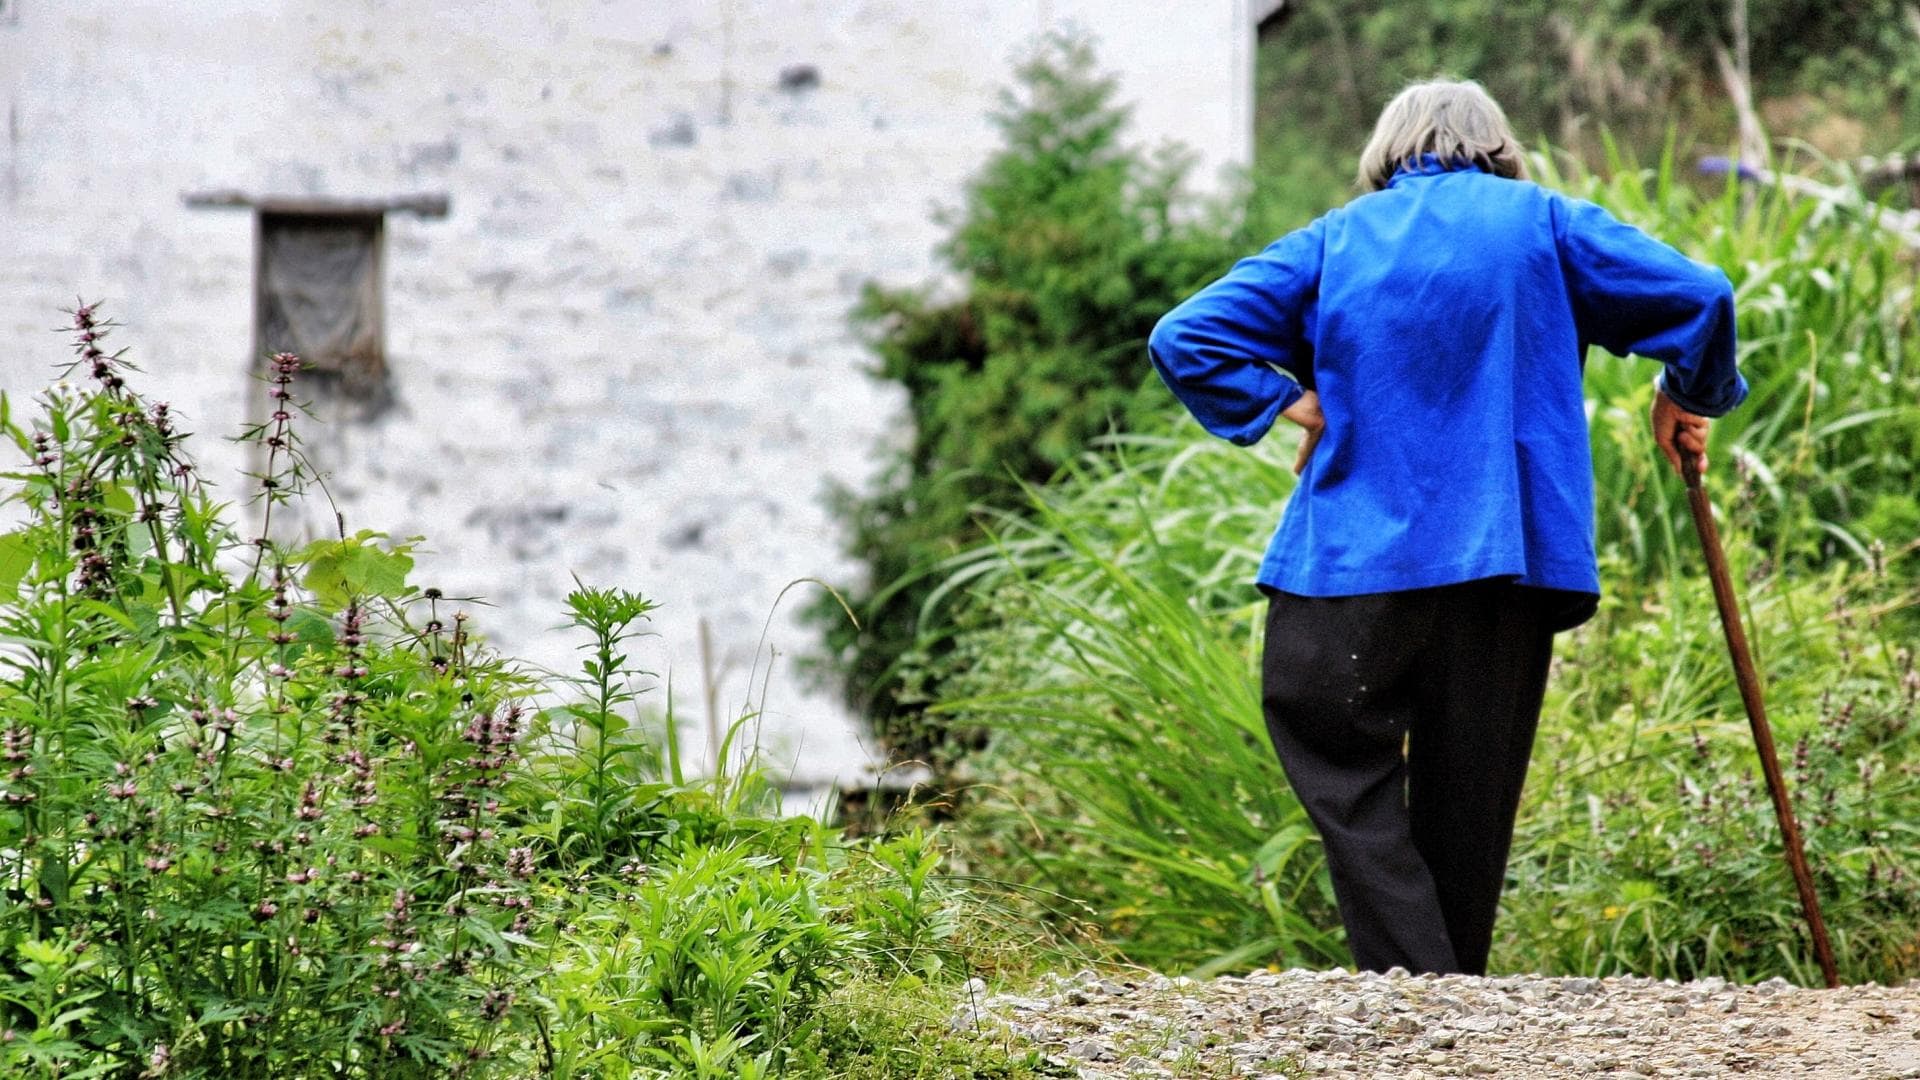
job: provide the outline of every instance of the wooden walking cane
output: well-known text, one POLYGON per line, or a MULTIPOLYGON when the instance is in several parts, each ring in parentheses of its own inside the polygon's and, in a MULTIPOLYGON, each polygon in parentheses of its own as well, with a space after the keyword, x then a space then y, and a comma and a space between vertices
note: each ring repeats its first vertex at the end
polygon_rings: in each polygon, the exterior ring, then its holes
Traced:
POLYGON ((1787 794, 1764 709, 1760 687, 1750 655, 1725 558, 1713 521, 1711 508, 1695 456, 1677 445, 1694 522, 1705 554, 1719 612, 1739 689, 1759 752, 1790 866, 1826 984, 1831 989, 1839 986, 1831 948, 1796 823, 1787 794))

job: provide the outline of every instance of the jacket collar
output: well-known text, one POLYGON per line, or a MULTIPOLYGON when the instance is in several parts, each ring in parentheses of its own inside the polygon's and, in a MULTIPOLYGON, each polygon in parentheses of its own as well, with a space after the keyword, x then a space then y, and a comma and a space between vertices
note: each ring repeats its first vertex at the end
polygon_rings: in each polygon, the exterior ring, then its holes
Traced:
POLYGON ((1485 172, 1478 164, 1468 161, 1443 162, 1436 154, 1421 154, 1416 165, 1410 166, 1404 164, 1399 167, 1388 180, 1387 186, 1391 187, 1400 181, 1411 176, 1430 176, 1451 171, 1468 171, 1485 172))

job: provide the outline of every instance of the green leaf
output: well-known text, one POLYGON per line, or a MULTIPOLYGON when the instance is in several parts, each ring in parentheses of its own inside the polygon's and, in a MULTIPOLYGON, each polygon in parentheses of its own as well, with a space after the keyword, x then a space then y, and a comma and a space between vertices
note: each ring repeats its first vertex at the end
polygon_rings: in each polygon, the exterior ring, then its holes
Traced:
POLYGON ((60 1030, 93 1014, 96 1010, 90 1006, 68 1009, 54 1018, 49 1026, 55 1030, 60 1030))
POLYGON ((406 578, 413 566, 409 545, 400 545, 392 550, 382 549, 374 541, 380 534, 364 530, 351 538, 313 541, 294 558, 308 568, 303 582, 322 602, 334 606, 345 606, 353 596, 401 597, 407 592, 406 578))
POLYGON ((135 510, 135 501, 132 495, 123 484, 116 482, 107 482, 100 486, 101 501, 103 505, 124 515, 131 516, 135 510))
POLYGON ((199 1018, 197 1023, 203 1027, 244 1018, 249 1015, 250 1010, 241 1005, 228 1002, 216 1002, 208 1005, 199 1018))
POLYGON ((288 631, 294 634, 298 641, 308 644, 321 644, 332 641, 334 636, 334 627, 325 615, 309 607, 295 607, 287 621, 288 631))
POLYGON ((50 857, 43 860, 39 877, 41 885, 50 899, 57 905, 65 905, 68 900, 69 867, 63 858, 50 857))
POLYGON ((31 570, 35 559, 34 550, 24 532, 17 531, 0 536, 0 595, 11 596, 31 570))

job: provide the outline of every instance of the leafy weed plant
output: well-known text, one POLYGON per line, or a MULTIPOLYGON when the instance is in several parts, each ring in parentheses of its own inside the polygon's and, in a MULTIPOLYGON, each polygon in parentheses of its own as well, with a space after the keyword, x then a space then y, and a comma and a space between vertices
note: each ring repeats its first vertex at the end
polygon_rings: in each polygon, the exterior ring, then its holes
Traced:
MULTIPOLYGON (((0 428, 27 456, 30 468, 6 475, 26 523, 1 539, 0 622, 9 677, 0 687, 6 774, 0 788, 0 848, 7 903, 0 907, 0 975, 7 1026, 28 1035, 0 1042, 0 1065, 9 1075, 352 1076, 464 1075, 479 1072, 525 1021, 526 972, 511 960, 526 924, 524 875, 498 826, 498 791, 516 764, 524 717, 515 681, 468 640, 462 614, 447 625, 434 594, 404 584, 409 545, 360 532, 293 548, 235 534, 186 454, 167 404, 142 401, 125 382, 132 365, 102 347, 111 325, 85 304, 73 311, 75 365, 29 421, 0 403, 0 428)), ((305 486, 291 387, 299 360, 281 353, 269 377, 274 416, 248 433, 268 451, 255 493, 271 509, 305 486)))
POLYGON ((410 584, 414 543, 363 530, 292 545, 269 539, 274 514, 314 483, 300 448, 295 356, 272 359, 268 418, 245 431, 267 464, 249 483, 260 533, 244 536, 191 462, 169 406, 136 395, 125 355, 104 351, 111 326, 86 304, 73 311, 76 367, 23 411, 0 395, 0 428, 26 459, 4 478, 19 525, 0 536, 0 924, 0 1073, 10 1077, 690 1077, 940 1075, 954 1061, 980 1061, 983 1075, 1039 1075, 1028 1064, 905 1019, 943 1005, 955 980, 1014 960, 1006 916, 945 876, 940 839, 917 830, 849 842, 827 824, 775 812, 779 795, 753 757, 731 775, 691 779, 681 764, 673 713, 646 714, 628 646, 650 624, 654 604, 629 590, 580 586, 567 597, 569 626, 586 637, 578 676, 541 683, 482 645, 467 613, 437 590, 410 584), (836 1012, 835 999, 892 986, 899 1015, 836 1012))

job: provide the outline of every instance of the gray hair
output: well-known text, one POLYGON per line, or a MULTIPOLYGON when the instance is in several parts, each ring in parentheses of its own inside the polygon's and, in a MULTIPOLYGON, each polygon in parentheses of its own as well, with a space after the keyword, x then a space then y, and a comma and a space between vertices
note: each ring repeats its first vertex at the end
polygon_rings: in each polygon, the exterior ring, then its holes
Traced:
POLYGON ((1390 101, 1379 116, 1370 139, 1359 159, 1358 182, 1365 191, 1383 190, 1392 176, 1401 167, 1417 168, 1423 155, 1432 154, 1450 169, 1471 163, 1497 176, 1524 179, 1528 176, 1520 146, 1501 108, 1479 83, 1472 80, 1437 79, 1408 85, 1390 101))

